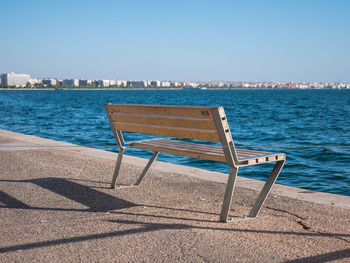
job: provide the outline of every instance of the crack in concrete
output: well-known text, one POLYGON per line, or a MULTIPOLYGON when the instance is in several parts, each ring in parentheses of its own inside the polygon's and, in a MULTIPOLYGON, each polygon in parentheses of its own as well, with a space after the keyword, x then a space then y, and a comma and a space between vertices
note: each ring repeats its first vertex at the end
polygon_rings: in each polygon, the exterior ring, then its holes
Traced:
POLYGON ((302 217, 298 215, 288 211, 281 209, 271 207, 267 206, 266 207, 266 208, 276 211, 289 214, 290 215, 294 216, 302 220, 306 220, 307 219, 306 217, 302 217))
POLYGON ((303 229, 308 230, 312 229, 312 227, 308 225, 301 220, 297 221, 295 221, 303 227, 303 229))
POLYGON ((315 230, 310 226, 304 222, 302 221, 308 219, 295 214, 284 210, 271 207, 265 207, 267 208, 276 211, 286 213, 290 215, 294 216, 300 219, 301 220, 295 220, 295 222, 302 226, 304 230, 309 231, 307 232, 317 233, 322 235, 340 240, 350 244, 350 240, 347 239, 333 235, 335 234, 323 232, 318 230, 315 230))

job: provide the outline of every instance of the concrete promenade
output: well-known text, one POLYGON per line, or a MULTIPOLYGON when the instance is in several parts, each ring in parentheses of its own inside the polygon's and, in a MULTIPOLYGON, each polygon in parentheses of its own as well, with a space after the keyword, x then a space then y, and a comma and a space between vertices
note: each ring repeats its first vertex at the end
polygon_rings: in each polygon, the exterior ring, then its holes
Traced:
MULTIPOLYGON (((230 223, 218 222, 225 186, 226 175, 194 168, 158 162, 140 187, 110 189, 110 183, 117 154, 100 150, 87 148, 7 131, 0 129, 0 262, 350 262, 350 197, 307 191, 301 189, 277 185, 273 189, 257 219, 230 223)), ((232 206, 232 215, 247 215, 262 182, 240 177, 232 206)), ((121 170, 120 184, 129 185, 140 172, 146 160, 127 156, 121 170)), ((289 176, 282 171, 281 176, 289 176)))

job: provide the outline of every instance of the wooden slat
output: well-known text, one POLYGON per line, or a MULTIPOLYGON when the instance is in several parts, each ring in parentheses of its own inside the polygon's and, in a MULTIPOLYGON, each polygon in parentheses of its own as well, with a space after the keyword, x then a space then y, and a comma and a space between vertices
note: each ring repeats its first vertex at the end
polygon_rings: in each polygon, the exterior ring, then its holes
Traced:
MULTIPOLYGON (((141 143, 145 143, 149 142, 153 145, 170 147, 187 149, 190 150, 199 151, 217 154, 223 154, 223 148, 220 146, 207 145, 203 144, 194 143, 178 141, 174 140, 160 139, 153 139, 151 140, 141 141, 141 143)), ((269 155, 271 154, 270 152, 266 152, 249 150, 241 149, 237 149, 238 154, 240 158, 252 157, 256 157, 269 155)))
POLYGON ((142 141, 140 142, 145 143, 150 143, 153 145, 170 147, 187 149, 190 150, 202 152, 208 152, 216 154, 222 154, 223 152, 222 147, 208 145, 204 145, 202 144, 185 142, 172 140, 162 139, 152 139, 154 140, 142 141))
POLYGON ((216 130, 215 122, 211 119, 194 117, 187 117, 169 116, 153 115, 137 114, 115 113, 111 113, 111 117, 113 121, 118 122, 131 123, 135 123, 153 125, 162 126, 179 127, 190 128, 203 129, 216 130))
POLYGON ((164 148, 170 148, 175 149, 181 151, 194 153, 198 155, 201 155, 214 156, 214 158, 205 158, 208 159, 218 161, 224 161, 226 160, 221 147, 205 145, 196 144, 184 142, 180 142, 172 143, 173 141, 169 140, 165 140, 161 142, 151 142, 152 145, 157 147, 164 148))
POLYGON ((240 160, 239 164, 242 166, 255 165, 269 162, 273 162, 281 160, 285 160, 285 154, 281 153, 271 153, 270 155, 255 157, 251 157, 246 159, 240 160))
POLYGON ((277 155, 279 154, 271 153, 269 154, 262 154, 258 155, 254 154, 248 155, 239 155, 240 159, 240 161, 249 160, 253 159, 256 160, 257 160, 258 158, 259 162, 266 159, 267 158, 269 158, 277 155))
POLYGON ((215 107, 209 107, 187 106, 177 106, 169 105, 165 106, 161 105, 151 105, 129 104, 106 104, 109 109, 111 113, 116 112, 128 113, 143 114, 163 115, 178 116, 182 116, 197 117, 211 119, 213 118, 211 110, 215 107))
POLYGON ((176 148, 172 146, 162 145, 152 144, 154 143, 133 142, 135 143, 130 144, 130 146, 143 149, 147 149, 149 150, 162 152, 172 154, 190 157, 201 159, 216 161, 221 162, 226 162, 225 156, 222 154, 205 152, 196 150, 192 150, 185 148, 176 148))
MULTIPOLYGON (((209 160, 222 162, 226 162, 225 156, 221 147, 201 144, 178 141, 163 139, 154 139, 150 140, 135 142, 131 143, 130 146, 138 148, 146 149, 156 151, 185 156, 209 160)), ((239 157, 243 159, 239 161, 239 165, 253 165, 285 159, 285 154, 279 154, 262 152, 247 150, 242 151, 249 151, 239 155, 239 157)), ((236 151, 240 152, 241 148, 236 151)))
POLYGON ((250 150, 242 149, 239 148, 235 150, 241 154, 251 154, 252 156, 256 155, 254 156, 261 155, 266 155, 270 154, 270 152, 266 152, 260 151, 250 150))
POLYGON ((127 123, 119 122, 114 122, 116 130, 119 130, 129 132, 135 132, 139 133, 155 135, 171 137, 200 140, 217 142, 221 140, 218 135, 216 130, 207 130, 195 129, 176 127, 168 127, 152 125, 136 124, 127 123))
MULTIPOLYGON (((223 156, 223 148, 220 146, 216 146, 199 144, 186 142, 172 140, 162 139, 154 139, 156 140, 151 140, 151 144, 153 145, 169 147, 180 148, 190 150, 203 152, 217 154, 222 154, 223 156)), ((254 157, 256 157, 269 154, 270 153, 264 152, 253 151, 247 150, 243 150, 239 149, 238 152, 239 158, 254 157)))

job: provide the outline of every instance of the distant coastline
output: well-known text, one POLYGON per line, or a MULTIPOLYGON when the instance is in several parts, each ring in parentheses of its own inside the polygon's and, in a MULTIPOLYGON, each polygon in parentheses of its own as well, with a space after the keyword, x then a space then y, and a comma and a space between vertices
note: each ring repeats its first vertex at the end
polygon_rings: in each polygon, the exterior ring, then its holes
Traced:
POLYGON ((113 90, 121 91, 136 90, 134 91, 141 90, 139 91, 148 90, 200 90, 204 90, 202 91, 209 90, 301 90, 299 91, 306 90, 350 90, 350 89, 333 89, 329 88, 317 89, 289 89, 275 88, 271 89, 267 88, 210 88, 204 89, 182 88, 61 88, 57 89, 49 88, 0 88, 0 91, 6 90, 11 91, 30 91, 51 90, 79 90, 84 91, 113 90))
POLYGON ((190 81, 179 80, 175 81, 169 80, 121 80, 99 79, 94 80, 90 79, 78 79, 70 78, 66 79, 50 78, 33 78, 28 74, 19 74, 12 72, 0 75, 0 89, 16 89, 16 88, 29 90, 32 89, 44 90, 48 89, 77 90, 108 90, 113 89, 140 90, 144 90, 148 89, 153 90, 157 90, 200 89, 218 89, 222 90, 231 89, 237 90, 254 89, 289 89, 350 89, 350 83, 344 82, 307 82, 273 81, 226 81, 222 80, 190 81))
POLYGON ((86 91, 99 90, 350 90, 346 88, 303 88, 305 89, 297 88, 260 88, 250 87, 246 88, 242 87, 232 88, 233 87, 228 88, 216 87, 201 88, 173 87, 174 88, 168 87, 163 87, 165 88, 159 87, 158 88, 152 87, 147 88, 145 87, 115 87, 111 88, 103 87, 94 87, 90 88, 86 87, 67 87, 53 88, 49 87, 43 88, 44 87, 36 88, 30 88, 11 87, 7 88, 0 88, 0 90, 21 90, 25 91, 56 90, 82 90, 86 91))

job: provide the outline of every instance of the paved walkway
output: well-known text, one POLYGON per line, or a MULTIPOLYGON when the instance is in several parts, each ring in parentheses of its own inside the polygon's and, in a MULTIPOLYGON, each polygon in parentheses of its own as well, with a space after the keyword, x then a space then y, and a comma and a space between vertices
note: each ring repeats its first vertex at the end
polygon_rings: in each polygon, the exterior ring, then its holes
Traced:
MULTIPOLYGON (((170 164, 168 172, 162 163, 156 164, 164 168, 152 170, 141 186, 137 188, 110 189, 109 185, 113 171, 115 155, 101 151, 95 156, 73 148, 31 147, 39 141, 48 146, 51 141, 33 137, 32 145, 26 140, 21 140, 14 133, 0 132, 0 262, 133 262, 326 262, 331 261, 350 262, 350 205, 349 198, 339 196, 343 208, 282 196, 276 191, 271 194, 257 219, 226 224, 218 222, 219 214, 225 187, 223 183, 204 180, 174 170, 170 164)), ((242 215, 248 212, 257 191, 238 186, 232 206, 232 214, 242 215)), ((121 184, 129 185, 141 170, 140 165, 144 160, 132 158, 122 166, 121 184)), ((330 199, 337 199, 334 195, 330 195, 330 199)))

